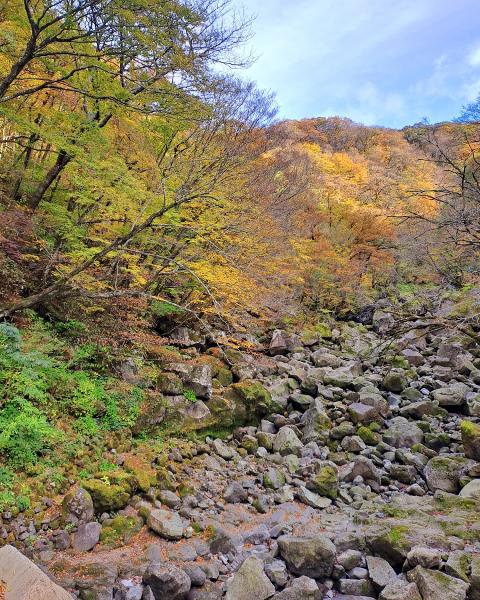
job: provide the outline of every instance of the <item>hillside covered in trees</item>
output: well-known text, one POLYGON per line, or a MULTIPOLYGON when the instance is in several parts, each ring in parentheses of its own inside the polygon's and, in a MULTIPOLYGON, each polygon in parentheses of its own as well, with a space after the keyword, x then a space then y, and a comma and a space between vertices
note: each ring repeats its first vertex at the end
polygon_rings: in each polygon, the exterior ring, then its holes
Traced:
POLYGON ((333 598, 333 592, 386 600, 453 600, 479 597, 478 550, 480 534, 473 515, 479 502, 480 420, 480 127, 477 102, 466 108, 461 119, 434 125, 419 123, 400 130, 365 126, 340 116, 278 121, 274 97, 241 77, 250 25, 223 0, 23 0, 5 0, 0 7, 0 540, 50 568, 66 590, 85 600, 195 599, 304 598, 333 598), (120 563, 120 547, 131 561, 160 535, 162 557, 130 573, 124 563, 111 573, 105 565, 120 563), (256 527, 240 552, 229 526, 249 522, 256 527), (305 550, 298 526, 329 533, 305 550), (195 558, 167 546, 183 537, 196 540, 195 558), (275 521, 261 522, 281 505, 285 531, 275 521), (391 520, 389 532, 379 532, 373 514, 391 520), (349 538, 360 521, 365 527, 363 542, 349 538), (172 550, 177 566, 158 566, 172 550), (237 522, 227 507, 240 504, 243 511, 237 522), (420 527, 437 518, 435 532, 420 527), (305 512, 297 524, 294 513, 299 504, 305 512), (419 551, 431 534, 433 549, 419 551), (242 576, 254 583, 242 591, 242 576), (436 585, 453 592, 440 596, 436 585))

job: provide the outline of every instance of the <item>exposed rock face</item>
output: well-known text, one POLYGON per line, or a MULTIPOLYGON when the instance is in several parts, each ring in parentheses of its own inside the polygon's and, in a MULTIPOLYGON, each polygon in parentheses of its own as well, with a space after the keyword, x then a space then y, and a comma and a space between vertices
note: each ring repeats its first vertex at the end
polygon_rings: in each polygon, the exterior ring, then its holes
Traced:
POLYGON ((287 564, 291 572, 297 575, 303 575, 314 578, 328 577, 332 572, 336 551, 334 544, 323 535, 308 537, 283 536, 278 539, 280 554, 287 564))
POLYGON ((7 545, 0 549, 0 581, 6 585, 4 600, 71 600, 71 596, 63 589, 50 580, 36 565, 24 556, 13 546, 7 545))

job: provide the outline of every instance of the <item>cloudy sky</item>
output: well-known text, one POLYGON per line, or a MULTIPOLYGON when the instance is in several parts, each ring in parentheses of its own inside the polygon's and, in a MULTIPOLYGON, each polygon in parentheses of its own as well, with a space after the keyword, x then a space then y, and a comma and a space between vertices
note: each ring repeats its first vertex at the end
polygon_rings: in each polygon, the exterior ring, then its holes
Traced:
POLYGON ((296 118, 324 115, 342 115, 364 123, 398 127, 427 118, 432 122, 450 119, 458 114, 463 104, 474 99, 480 92, 480 0, 233 0, 234 5, 245 8, 246 13, 257 15, 253 26, 254 36, 250 44, 258 59, 246 74, 261 86, 276 92, 281 117, 296 118))

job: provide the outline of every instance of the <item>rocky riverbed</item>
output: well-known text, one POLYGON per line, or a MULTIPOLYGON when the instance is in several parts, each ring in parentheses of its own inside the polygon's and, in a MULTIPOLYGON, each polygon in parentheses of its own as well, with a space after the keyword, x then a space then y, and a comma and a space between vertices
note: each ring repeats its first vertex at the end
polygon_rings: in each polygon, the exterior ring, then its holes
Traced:
MULTIPOLYGON (((215 344, 181 329, 170 342, 175 349, 163 354, 163 375, 153 384, 164 400, 141 415, 144 420, 164 427, 176 441, 162 453, 113 446, 111 459, 119 468, 75 484, 65 496, 45 500, 33 516, 3 514, 0 532, 4 542, 17 546, 74 597, 90 600, 298 600, 441 600, 480 600, 480 354, 471 336, 418 321, 406 325, 401 334, 390 334, 393 318, 385 310, 376 310, 371 327, 346 323, 300 336, 275 329, 262 343, 246 335, 238 339, 238 350, 219 337, 215 344), (217 427, 223 432, 187 439, 172 436, 181 431, 200 431, 217 427)), ((136 377, 133 367, 124 365, 125 377, 136 377)))

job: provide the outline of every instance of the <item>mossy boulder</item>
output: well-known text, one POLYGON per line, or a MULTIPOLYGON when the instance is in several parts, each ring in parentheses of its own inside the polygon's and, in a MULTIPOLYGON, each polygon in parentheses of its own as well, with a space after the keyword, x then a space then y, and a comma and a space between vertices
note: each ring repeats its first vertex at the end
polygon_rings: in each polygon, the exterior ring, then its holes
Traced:
POLYGON ((358 436, 361 438, 364 443, 368 445, 373 446, 377 445, 381 440, 380 435, 375 432, 370 428, 365 426, 360 426, 357 431, 358 436))
POLYGON ((476 461, 480 461, 480 424, 472 422, 473 421, 463 420, 460 425, 463 447, 464 445, 464 451, 466 456, 476 461))
POLYGON ((119 547, 129 542, 133 535, 139 531, 143 525, 143 521, 141 517, 135 516, 127 516, 119 515, 112 519, 107 519, 103 522, 100 537, 100 542, 105 545, 111 548, 119 547))
POLYGON ((385 376, 382 383, 383 387, 388 391, 396 393, 402 392, 407 386, 407 380, 403 372, 394 372, 392 371, 385 376))
POLYGON ((83 482, 83 486, 90 494, 93 500, 94 508, 97 513, 108 512, 118 510, 126 506, 131 495, 131 492, 127 490, 124 486, 110 482, 106 476, 104 479, 90 479, 83 482))
POLYGON ((332 499, 336 499, 338 492, 338 476, 337 469, 334 464, 321 464, 309 481, 308 487, 318 494, 332 499))
POLYGON ((274 402, 270 393, 261 383, 251 380, 246 380, 230 386, 227 391, 226 397, 233 400, 235 404, 235 420, 239 423, 251 423, 255 422, 262 417, 283 409, 274 402))
POLYGON ((94 507, 92 498, 88 491, 87 491, 81 487, 79 487, 68 492, 64 497, 62 504, 62 518, 65 523, 71 523, 75 525, 92 521, 94 514, 94 507))
POLYGON ((124 459, 123 466, 125 470, 133 475, 137 481, 138 487, 141 491, 146 492, 153 486, 155 486, 157 474, 148 462, 136 455, 128 454, 123 457, 124 459))
POLYGON ((450 456, 436 456, 429 461, 424 469, 424 473, 429 489, 433 491, 440 490, 455 494, 460 490, 460 476, 462 471, 469 463, 468 459, 461 456, 448 455, 450 456))
POLYGON ((132 428, 132 432, 137 435, 141 433, 153 433, 164 422, 166 415, 166 399, 157 391, 153 391, 147 390, 136 421, 132 428))

